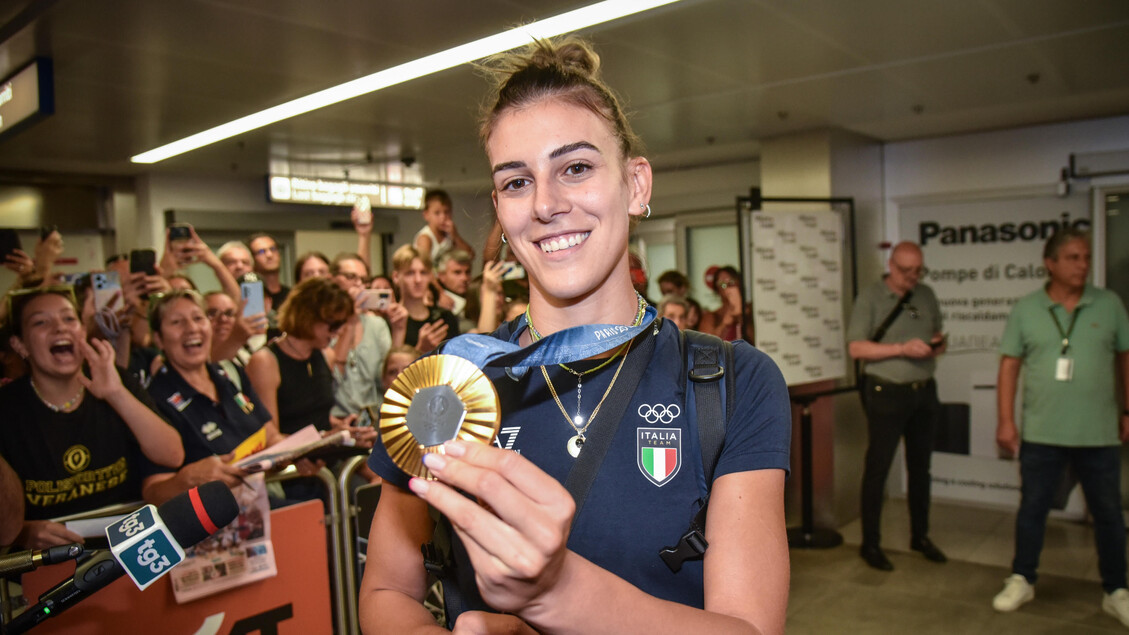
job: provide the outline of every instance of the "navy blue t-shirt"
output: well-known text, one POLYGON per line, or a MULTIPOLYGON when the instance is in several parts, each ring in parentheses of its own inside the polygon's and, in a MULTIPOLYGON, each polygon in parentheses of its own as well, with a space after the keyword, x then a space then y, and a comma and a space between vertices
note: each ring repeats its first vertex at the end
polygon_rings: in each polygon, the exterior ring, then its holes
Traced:
POLYGON ((216 388, 219 401, 215 402, 195 389, 168 363, 155 374, 149 386, 149 393, 162 416, 176 427, 181 436, 185 451, 185 465, 213 455, 221 455, 232 451, 245 439, 256 432, 271 419, 270 414, 254 392, 243 368, 235 367, 240 376, 241 391, 219 365, 208 363, 208 372, 216 388))
MULTIPOLYGON (((687 377, 677 327, 664 320, 651 358, 569 537, 568 548, 656 597, 698 607, 704 605, 702 561, 686 562, 679 573, 672 573, 659 556, 660 549, 675 545, 690 523, 707 488, 695 420, 689 416, 694 391, 686 392, 687 377)), ((784 378, 770 358, 744 342, 734 342, 735 378, 736 405, 715 470, 715 478, 735 472, 765 469, 788 470, 792 415, 784 378)), ((499 392, 503 417, 496 445, 518 452, 563 484, 575 460, 567 453, 566 444, 576 432, 554 400, 539 368, 533 368, 516 382, 499 369, 485 370, 499 392)), ((583 377, 581 414, 588 418, 612 381, 618 361, 583 377)), ((545 368, 568 415, 576 414, 576 377, 555 366, 545 368)), ((381 444, 377 444, 368 463, 375 472, 392 484, 406 489, 408 479, 391 461, 381 444)), ((598 414, 587 433, 608 422, 598 414)), ((459 578, 474 583, 460 565, 459 578)), ((476 599, 477 589, 466 589, 476 599)), ((476 602, 468 599, 468 611, 476 602)))

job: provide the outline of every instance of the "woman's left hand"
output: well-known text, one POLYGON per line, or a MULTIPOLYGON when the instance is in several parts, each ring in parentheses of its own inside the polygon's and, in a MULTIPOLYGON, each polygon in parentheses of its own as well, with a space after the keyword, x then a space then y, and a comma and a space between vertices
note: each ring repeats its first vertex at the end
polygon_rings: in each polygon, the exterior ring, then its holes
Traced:
POLYGON ((414 478, 409 482, 412 491, 447 516, 466 547, 475 570, 477 586, 484 600, 495 609, 516 614, 545 598, 562 578, 566 562, 568 537, 575 506, 573 499, 561 484, 519 454, 482 444, 455 441, 446 444, 446 455, 428 454, 424 462, 440 482, 414 478), (481 505, 461 494, 456 488, 478 498, 481 505))
POLYGON ((89 342, 81 338, 78 345, 89 366, 90 372, 89 378, 80 372, 78 377, 83 386, 95 397, 102 400, 108 400, 124 389, 120 376, 115 366, 115 353, 112 344, 102 339, 95 339, 89 342))

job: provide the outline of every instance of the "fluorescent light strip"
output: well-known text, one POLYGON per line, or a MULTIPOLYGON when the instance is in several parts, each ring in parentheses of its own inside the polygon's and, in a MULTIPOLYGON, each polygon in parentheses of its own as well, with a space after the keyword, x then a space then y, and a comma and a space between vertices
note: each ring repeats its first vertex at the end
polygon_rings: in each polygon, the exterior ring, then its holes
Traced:
POLYGON ((590 6, 509 30, 437 53, 311 94, 226 123, 132 157, 132 163, 155 163, 192 150, 314 110, 527 44, 533 39, 543 39, 571 32, 679 1, 675 0, 607 0, 590 6))

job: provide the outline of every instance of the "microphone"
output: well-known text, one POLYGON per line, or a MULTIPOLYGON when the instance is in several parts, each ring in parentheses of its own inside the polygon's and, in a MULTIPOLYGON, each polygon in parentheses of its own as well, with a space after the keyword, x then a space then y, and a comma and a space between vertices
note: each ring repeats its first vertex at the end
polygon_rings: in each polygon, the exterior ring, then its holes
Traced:
POLYGON ((100 551, 77 567, 74 575, 43 594, 36 605, 12 620, 6 629, 9 634, 21 633, 62 612, 127 573, 142 591, 184 559, 183 547, 194 546, 234 520, 238 513, 238 504, 228 487, 220 481, 213 481, 179 494, 157 508, 148 504, 105 530, 112 549, 100 551))
POLYGON ((52 547, 44 550, 27 550, 0 557, 0 577, 13 574, 18 574, 32 570, 44 565, 55 564, 74 559, 84 554, 84 545, 76 543, 52 547))

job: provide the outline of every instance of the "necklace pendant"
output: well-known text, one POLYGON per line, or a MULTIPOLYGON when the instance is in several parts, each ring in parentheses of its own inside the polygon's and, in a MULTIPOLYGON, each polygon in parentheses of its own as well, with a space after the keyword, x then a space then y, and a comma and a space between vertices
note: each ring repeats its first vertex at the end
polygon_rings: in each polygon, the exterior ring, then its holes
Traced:
POLYGON ((585 441, 583 437, 578 434, 569 439, 567 446, 567 452, 574 458, 578 458, 585 441))
POLYGON ((584 419, 579 413, 574 416, 572 421, 575 428, 580 429, 584 427, 584 419))

